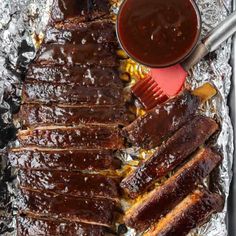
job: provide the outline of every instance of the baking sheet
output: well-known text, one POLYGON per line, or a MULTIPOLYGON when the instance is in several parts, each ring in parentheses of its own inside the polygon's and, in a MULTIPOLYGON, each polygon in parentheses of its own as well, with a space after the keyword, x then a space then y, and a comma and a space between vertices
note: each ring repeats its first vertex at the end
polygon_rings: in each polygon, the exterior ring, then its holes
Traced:
MULTIPOLYGON (((231 185, 229 202, 228 203, 228 226, 229 236, 235 236, 236 234, 236 163, 235 165, 236 158, 235 151, 234 152, 234 156, 233 175, 233 179, 231 185)), ((230 98, 229 97, 230 114, 232 121, 234 129, 234 136, 235 138, 236 136, 236 95, 235 90, 236 70, 236 35, 234 35, 233 40, 232 50, 231 65, 233 69, 232 82, 230 98)), ((236 0, 233 0, 233 9, 236 10, 236 0)), ((236 151, 236 140, 234 137, 234 144, 235 149, 236 151)))
MULTIPOLYGON (((32 40, 36 33, 40 35, 42 27, 47 18, 47 9, 44 9, 51 0, 47 1, 33 0, 4 0, 0 12, 0 42, 2 46, 0 53, 0 61, 1 75, 0 88, 2 94, 3 90, 12 92, 12 82, 19 83, 21 74, 17 73, 18 69, 19 63, 27 64, 34 57, 35 53, 32 40), (24 44, 25 42, 28 46, 29 51, 25 51, 24 44), (9 61, 12 69, 14 70, 9 70, 9 61)), ((223 187, 223 192, 228 195, 229 184, 232 176, 231 170, 232 160, 232 153, 233 149, 232 144, 232 133, 231 124, 228 115, 228 108, 226 105, 226 98, 231 87, 230 83, 231 73, 231 68, 228 63, 231 51, 230 39, 214 54, 209 57, 207 62, 203 60, 200 64, 195 67, 188 81, 194 81, 193 88, 204 82, 211 80, 219 90, 219 96, 214 99, 212 103, 207 104, 206 113, 211 116, 216 116, 212 113, 210 108, 215 108, 219 109, 219 115, 221 119, 224 119, 222 132, 219 141, 221 147, 224 152, 225 159, 221 169, 220 185, 223 187)), ((232 0, 197 0, 204 18, 203 23, 203 35, 207 32, 221 21, 231 10, 231 6, 232 0)), ((223 213, 218 214, 213 217, 210 222, 197 231, 197 236, 223 236, 227 235, 225 224, 226 208, 223 213)), ((230 203, 229 210, 229 226, 233 236, 236 230, 231 228, 236 222, 232 215, 236 212, 231 210, 234 203, 230 203)), ((6 122, 11 122, 11 110, 6 102, 2 100, 0 105, 4 108, 9 108, 8 112, 4 113, 4 118, 6 122)), ((231 109, 235 106, 235 97, 233 92, 231 101, 232 102, 231 109)), ((135 232, 131 231, 126 235, 135 235, 135 232)), ((17 85, 15 91, 18 92, 17 85)), ((195 232, 191 235, 196 235, 195 232)), ((14 222, 11 226, 14 226, 14 222)))

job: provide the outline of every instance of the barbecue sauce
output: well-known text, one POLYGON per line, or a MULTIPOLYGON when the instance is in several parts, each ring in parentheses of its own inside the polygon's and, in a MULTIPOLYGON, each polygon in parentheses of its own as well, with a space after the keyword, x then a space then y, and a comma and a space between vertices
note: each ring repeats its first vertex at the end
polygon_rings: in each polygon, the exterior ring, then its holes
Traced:
POLYGON ((200 19, 198 11, 194 3, 190 0, 126 0, 120 8, 117 24, 117 31, 122 46, 127 53, 137 61, 145 65, 152 67, 163 67, 175 64, 177 63, 187 56, 195 45, 198 39, 200 30, 200 19))

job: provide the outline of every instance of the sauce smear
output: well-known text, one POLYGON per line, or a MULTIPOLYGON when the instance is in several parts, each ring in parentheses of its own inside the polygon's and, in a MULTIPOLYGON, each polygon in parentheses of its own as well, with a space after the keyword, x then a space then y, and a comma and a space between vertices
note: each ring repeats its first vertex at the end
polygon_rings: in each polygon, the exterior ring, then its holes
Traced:
POLYGON ((200 17, 197 9, 195 3, 190 0, 127 0, 122 4, 118 18, 117 29, 118 35, 122 46, 133 59, 145 65, 152 67, 163 67, 172 65, 177 63, 187 56, 195 45, 198 39, 200 31, 200 17))

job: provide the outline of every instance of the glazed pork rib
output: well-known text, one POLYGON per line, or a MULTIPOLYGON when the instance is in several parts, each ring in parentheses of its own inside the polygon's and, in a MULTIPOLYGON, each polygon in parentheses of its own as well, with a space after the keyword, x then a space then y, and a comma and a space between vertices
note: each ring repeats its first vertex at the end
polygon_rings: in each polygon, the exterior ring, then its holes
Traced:
POLYGON ((23 103, 42 103, 46 104, 55 103, 63 104, 84 105, 90 106, 93 105, 119 105, 124 104, 123 95, 123 89, 116 86, 104 87, 97 88, 93 87, 84 87, 75 85, 65 84, 42 83, 26 82, 23 89, 23 103))
POLYGON ((75 197, 64 195, 60 195, 47 192, 37 191, 28 190, 22 189, 22 201, 17 203, 21 214, 27 214, 25 215, 58 219, 78 222, 94 224, 98 225, 111 226, 113 225, 114 213, 118 206, 116 202, 108 199, 82 198, 75 197))
POLYGON ((65 124, 70 125, 89 124, 87 123, 94 124, 96 123, 101 124, 117 124, 124 125, 128 123, 129 118, 129 114, 124 106, 91 106, 93 107, 70 105, 51 105, 51 106, 40 104, 23 104, 21 107, 18 117, 19 117, 23 126, 29 127, 33 127, 49 125, 63 125, 65 124))
POLYGON ((43 191, 49 191, 58 194, 65 194, 68 196, 73 196, 97 198, 106 198, 118 200, 119 195, 118 191, 119 179, 118 177, 111 177, 99 174, 86 174, 77 172, 57 171, 44 170, 39 171, 29 170, 20 170, 18 175, 21 188, 28 189, 43 191))
POLYGON ((222 197, 217 194, 211 193, 205 190, 195 190, 192 194, 188 196, 168 214, 163 218, 155 225, 148 231, 143 235, 146 236, 183 236, 187 235, 190 231, 206 221, 212 213, 220 211, 223 209, 223 201, 222 197))
POLYGON ((164 176, 169 172, 173 170, 180 164, 192 153, 201 145, 205 143, 208 138, 217 131, 218 125, 213 119, 198 115, 184 126, 177 131, 167 142, 162 144, 152 156, 138 166, 138 168, 130 173, 121 183, 121 187, 125 190, 131 198, 134 198, 141 194, 151 186, 152 186, 157 179, 164 176))
POLYGON ((81 44, 90 43, 112 43, 117 44, 117 40, 115 30, 114 23, 113 23, 109 20, 97 20, 99 21, 95 21, 75 24, 74 28, 64 29, 59 29, 54 27, 48 28, 44 39, 44 43, 57 43, 64 44, 69 42, 77 45, 81 44))
POLYGON ((113 150, 77 150, 69 149, 65 150, 61 149, 47 149, 29 148, 24 148, 14 149, 9 152, 8 157, 12 166, 17 167, 21 169, 46 170, 66 170, 72 171, 85 170, 90 171, 109 170, 113 170, 120 169, 121 165, 121 161, 115 157, 115 154, 113 150))
POLYGON ((110 86, 119 88, 119 89, 123 87, 122 81, 120 80, 118 71, 114 68, 110 68, 97 66, 85 66, 87 65, 73 67, 67 66, 41 66, 36 64, 32 64, 29 69, 26 76, 26 81, 33 82, 49 82, 59 84, 76 84, 77 86, 90 87, 110 87, 110 86))
POLYGON ((103 226, 74 222, 66 221, 62 221, 50 219, 44 219, 18 216, 17 219, 17 235, 22 236, 37 236, 41 235, 50 236, 64 235, 73 236, 105 236, 107 231, 107 229, 103 226))
POLYGON ((182 126, 189 120, 192 119, 198 108, 201 102, 199 97, 192 95, 190 91, 185 90, 182 94, 166 102, 147 112, 147 114, 139 118, 129 125, 123 129, 124 136, 126 136, 129 142, 136 146, 139 146, 145 149, 148 149, 156 147, 182 126))
POLYGON ((127 211, 124 221, 128 226, 140 231, 145 231, 151 225, 159 220, 164 216, 172 209, 189 194, 193 191, 197 184, 201 182, 204 178, 208 176, 215 167, 220 163, 222 159, 220 155, 214 151, 209 148, 203 148, 198 151, 193 157, 190 161, 183 166, 171 177, 162 185, 155 189, 142 199, 139 201, 127 211))
POLYGON ((80 22, 86 22, 91 21, 96 19, 108 17, 110 13, 111 3, 109 0, 79 0, 81 1, 75 0, 55 0, 54 3, 51 16, 53 22, 58 22, 57 27, 65 27, 67 28, 74 24, 76 25, 80 22), (62 25, 60 22, 63 21, 62 25))
POLYGON ((18 140, 21 146, 33 146, 55 148, 66 148, 89 149, 113 149, 115 150, 123 147, 123 139, 119 133, 119 130, 117 126, 111 126, 105 125, 101 126, 95 125, 88 125, 90 126, 70 127, 48 127, 40 129, 29 130, 19 131, 18 136, 18 140))
POLYGON ((112 44, 108 44, 89 43, 82 45, 76 45, 68 43, 64 45, 58 44, 46 44, 42 46, 38 54, 37 58, 36 63, 42 65, 48 65, 52 66, 59 65, 66 65, 70 66, 83 65, 95 65, 100 66, 115 67, 119 66, 118 56, 116 53, 117 45, 112 44))

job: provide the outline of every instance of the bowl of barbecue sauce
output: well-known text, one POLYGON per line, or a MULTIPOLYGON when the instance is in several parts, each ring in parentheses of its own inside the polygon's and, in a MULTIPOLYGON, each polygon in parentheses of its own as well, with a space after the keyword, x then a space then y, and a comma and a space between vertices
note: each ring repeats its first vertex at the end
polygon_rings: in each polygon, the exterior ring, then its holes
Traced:
POLYGON ((116 26, 118 38, 122 48, 125 50, 130 57, 139 63, 152 68, 162 68, 177 64, 185 59, 191 52, 196 45, 199 39, 201 30, 201 17, 197 6, 194 0, 124 0, 120 7, 116 26))

